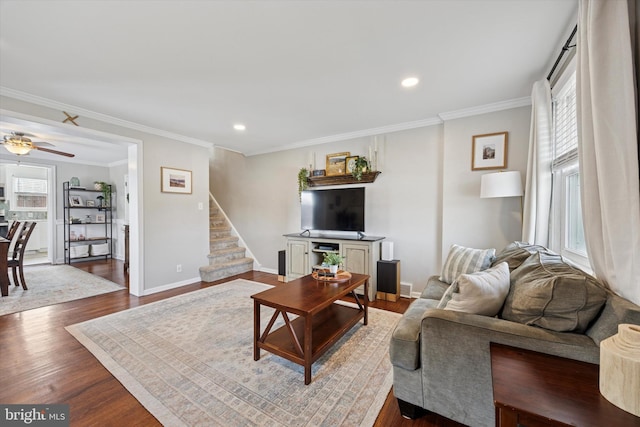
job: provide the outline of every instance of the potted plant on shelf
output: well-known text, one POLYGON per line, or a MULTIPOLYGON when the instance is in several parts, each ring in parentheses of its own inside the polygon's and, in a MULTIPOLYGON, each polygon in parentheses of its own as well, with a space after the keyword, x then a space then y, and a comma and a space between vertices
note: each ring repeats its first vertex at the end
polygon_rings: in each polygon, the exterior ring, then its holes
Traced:
POLYGON ((100 203, 99 207, 100 206, 106 207, 110 199, 111 193, 111 186, 105 182, 101 181, 95 181, 94 184, 94 188, 99 191, 102 191, 102 199, 98 198, 100 203))
POLYGON ((337 273, 339 265, 343 262, 344 258, 336 252, 326 252, 323 256, 323 263, 329 266, 330 272, 334 274, 337 273))
POLYGON ((364 157, 358 157, 355 161, 354 167, 353 167, 352 171, 352 175, 356 180, 360 181, 362 178, 362 174, 366 172, 370 169, 369 161, 364 157))
POLYGON ((297 178, 298 188, 299 198, 301 202, 301 193, 308 188, 308 181, 307 179, 309 175, 309 173, 308 169, 303 167, 299 170, 297 178))

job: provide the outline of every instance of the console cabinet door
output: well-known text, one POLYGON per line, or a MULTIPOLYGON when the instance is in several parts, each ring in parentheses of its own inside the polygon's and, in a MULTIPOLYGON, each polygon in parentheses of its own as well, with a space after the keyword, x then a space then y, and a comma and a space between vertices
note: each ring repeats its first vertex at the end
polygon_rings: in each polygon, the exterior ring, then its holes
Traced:
POLYGON ((286 266, 288 279, 294 279, 310 274, 308 263, 308 241, 304 240, 293 240, 289 239, 287 243, 287 259, 286 266))
POLYGON ((349 272, 363 274, 369 274, 369 245, 350 244, 346 243, 342 245, 342 256, 345 258, 344 263, 344 269, 349 272))

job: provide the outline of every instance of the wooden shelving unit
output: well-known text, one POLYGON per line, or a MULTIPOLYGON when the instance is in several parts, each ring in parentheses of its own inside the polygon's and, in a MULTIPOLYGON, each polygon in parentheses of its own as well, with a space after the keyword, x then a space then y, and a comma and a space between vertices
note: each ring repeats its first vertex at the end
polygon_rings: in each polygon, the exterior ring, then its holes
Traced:
POLYGON ((363 173, 361 180, 357 180, 350 174, 345 175, 325 176, 308 177, 307 179, 309 187, 313 187, 335 185, 360 184, 369 183, 373 183, 381 173, 380 171, 363 173))

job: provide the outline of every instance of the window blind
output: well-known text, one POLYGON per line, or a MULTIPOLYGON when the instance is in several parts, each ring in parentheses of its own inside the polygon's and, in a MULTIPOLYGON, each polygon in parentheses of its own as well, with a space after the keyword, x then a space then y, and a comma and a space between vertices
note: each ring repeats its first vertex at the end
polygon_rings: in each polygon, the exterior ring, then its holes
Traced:
POLYGON ((30 178, 13 177, 13 189, 14 193, 24 193, 47 194, 47 180, 30 178))
POLYGON ((553 133, 554 137, 553 150, 553 167, 555 168, 577 159, 577 146, 578 142, 577 129, 576 96, 576 79, 574 73, 573 75, 553 100, 554 116, 554 120, 553 133))

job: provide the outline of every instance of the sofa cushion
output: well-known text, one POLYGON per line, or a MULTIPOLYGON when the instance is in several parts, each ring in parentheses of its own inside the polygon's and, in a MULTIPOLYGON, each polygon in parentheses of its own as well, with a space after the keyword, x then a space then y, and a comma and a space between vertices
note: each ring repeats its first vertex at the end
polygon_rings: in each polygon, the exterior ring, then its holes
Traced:
POLYGON ((559 255, 540 252, 532 255, 511 273, 511 287, 501 315, 504 319, 557 331, 573 331, 583 333, 600 310, 607 298, 607 292, 603 285, 590 275, 563 262, 559 255))
POLYGON ((542 246, 529 244, 528 243, 515 241, 506 246, 502 251, 497 254, 493 262, 493 266, 503 262, 507 262, 509 266, 509 270, 512 271, 517 268, 530 256, 538 252, 549 254, 553 254, 555 253, 542 246))
POLYGON ((458 285, 458 281, 456 280, 450 285, 442 296, 436 308, 440 309, 444 309, 452 298, 454 293, 455 293, 459 292, 458 285))
POLYGON ((457 291, 452 293, 450 301, 447 302, 444 308, 448 310, 460 311, 475 314, 489 316, 493 316, 497 315, 501 308, 509 291, 510 285, 509 268, 507 262, 503 262, 484 271, 473 273, 460 275, 451 287, 452 289, 456 284, 457 291))
POLYGON ((495 257, 495 249, 478 249, 468 248, 453 244, 450 249, 439 280, 448 283, 452 283, 460 274, 471 273, 484 270, 490 267, 492 262, 495 257))
POLYGON ((392 364, 401 368, 410 370, 414 370, 420 368, 420 336, 422 319, 427 309, 431 308, 435 308, 438 302, 437 300, 419 298, 412 302, 399 321, 394 330, 392 336, 389 351, 392 364))
POLYGON ((440 300, 447 289, 449 288, 450 284, 443 282, 439 280, 439 276, 435 275, 429 278, 425 287, 421 293, 420 298, 440 300))

